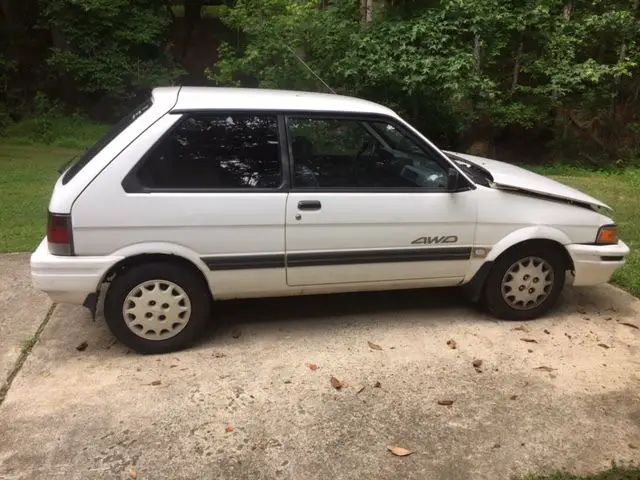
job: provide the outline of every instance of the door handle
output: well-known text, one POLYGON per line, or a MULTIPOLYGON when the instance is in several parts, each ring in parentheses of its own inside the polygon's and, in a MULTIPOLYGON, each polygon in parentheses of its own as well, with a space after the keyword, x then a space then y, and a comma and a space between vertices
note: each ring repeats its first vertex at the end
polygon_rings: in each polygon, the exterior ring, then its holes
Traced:
POLYGON ((303 201, 299 201, 298 204, 298 209, 301 210, 320 210, 321 208, 321 202, 316 200, 305 200, 303 201))

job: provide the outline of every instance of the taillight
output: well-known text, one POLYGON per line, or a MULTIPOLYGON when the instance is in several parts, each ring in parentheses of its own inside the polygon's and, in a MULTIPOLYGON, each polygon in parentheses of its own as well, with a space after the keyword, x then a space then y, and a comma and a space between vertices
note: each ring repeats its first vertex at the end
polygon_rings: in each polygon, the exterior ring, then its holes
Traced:
POLYGON ((49 212, 48 220, 47 237, 48 245, 50 253, 54 255, 72 255, 72 242, 71 219, 69 215, 54 214, 49 212))

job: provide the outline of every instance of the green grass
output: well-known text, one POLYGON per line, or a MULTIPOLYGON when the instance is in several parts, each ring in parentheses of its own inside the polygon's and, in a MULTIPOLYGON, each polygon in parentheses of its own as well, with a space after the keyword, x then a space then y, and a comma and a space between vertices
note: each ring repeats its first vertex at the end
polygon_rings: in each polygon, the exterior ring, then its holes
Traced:
POLYGON ((59 175, 56 169, 79 151, 46 146, 21 146, 0 144, 0 252, 32 251, 46 233, 47 206, 54 183, 59 175))
POLYGON ((83 149, 91 145, 108 131, 111 126, 91 122, 79 116, 55 117, 40 116, 26 119, 7 127, 2 133, 2 141, 15 145, 25 145, 46 144, 53 147, 83 149))

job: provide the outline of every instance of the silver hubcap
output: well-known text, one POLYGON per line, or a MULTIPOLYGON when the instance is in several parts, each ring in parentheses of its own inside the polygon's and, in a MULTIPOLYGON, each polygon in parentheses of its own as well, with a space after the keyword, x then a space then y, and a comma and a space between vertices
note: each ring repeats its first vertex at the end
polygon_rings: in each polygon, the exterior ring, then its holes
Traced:
POLYGON ((149 340, 164 340, 175 336, 185 328, 190 318, 191 308, 189 297, 181 287, 172 282, 165 280, 149 280, 133 288, 125 299, 123 307, 123 314, 126 324, 131 331, 140 337, 149 340))
POLYGON ((538 257, 526 257, 514 263, 507 271, 503 278, 501 285, 502 296, 506 303, 514 309, 523 310, 528 310, 536 307, 542 303, 548 296, 552 289, 554 281, 554 272, 552 267, 545 260, 538 257))

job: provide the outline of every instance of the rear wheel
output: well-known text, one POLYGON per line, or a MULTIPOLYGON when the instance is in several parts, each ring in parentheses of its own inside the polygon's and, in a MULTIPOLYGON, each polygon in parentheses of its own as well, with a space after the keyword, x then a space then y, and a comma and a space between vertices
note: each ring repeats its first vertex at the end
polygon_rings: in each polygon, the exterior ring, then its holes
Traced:
POLYGON ((104 308, 106 321, 110 329, 119 341, 140 353, 164 353, 178 350, 189 346, 203 330, 208 320, 210 311, 210 293, 204 280, 196 273, 183 267, 169 263, 151 263, 134 267, 114 279, 108 289, 104 308))
POLYGON ((507 252, 498 258, 488 276, 484 289, 484 296, 485 304, 491 312, 498 317, 509 320, 526 320, 541 316, 554 306, 559 297, 565 282, 566 261, 561 252, 554 248, 533 246, 525 246, 507 252))

